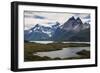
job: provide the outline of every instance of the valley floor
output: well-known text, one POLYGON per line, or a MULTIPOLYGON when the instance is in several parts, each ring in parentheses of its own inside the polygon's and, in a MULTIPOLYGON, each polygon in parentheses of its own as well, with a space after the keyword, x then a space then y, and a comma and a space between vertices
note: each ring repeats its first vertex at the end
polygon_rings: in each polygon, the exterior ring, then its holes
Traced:
POLYGON ((73 47, 89 47, 90 45, 91 44, 83 43, 59 43, 61 42, 57 43, 54 43, 42 44, 31 42, 25 42, 24 45, 24 60, 25 62, 32 61, 38 61, 53 60, 64 60, 79 59, 86 59, 90 58, 90 51, 84 50, 78 52, 75 54, 81 55, 77 57, 75 57, 63 58, 63 59, 59 57, 53 58, 51 58, 47 56, 41 57, 37 55, 34 55, 35 53, 40 52, 44 52, 53 51, 62 50, 62 48, 73 47))

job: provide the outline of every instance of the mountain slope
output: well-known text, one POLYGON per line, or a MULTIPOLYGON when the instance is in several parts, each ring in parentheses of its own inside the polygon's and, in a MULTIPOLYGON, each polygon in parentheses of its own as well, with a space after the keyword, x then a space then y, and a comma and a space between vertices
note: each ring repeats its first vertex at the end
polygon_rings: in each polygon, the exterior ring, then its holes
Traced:
POLYGON ((46 40, 51 40, 51 38, 56 29, 59 27, 60 23, 56 22, 56 24, 51 26, 52 27, 48 27, 37 24, 35 26, 28 30, 24 30, 24 36, 25 40, 31 41, 35 41, 46 40))
POLYGON ((51 25, 47 24, 48 25, 50 26, 44 26, 40 24, 36 24, 35 26, 28 30, 24 30, 24 39, 28 41, 75 41, 79 42, 84 41, 88 41, 89 43, 90 39, 90 24, 88 23, 83 23, 81 19, 78 17, 76 20, 72 15, 72 17, 68 19, 65 23, 61 25, 59 22, 57 22, 51 25))
POLYGON ((82 28, 83 23, 82 22, 80 18, 79 17, 76 19, 72 16, 71 18, 62 25, 62 29, 66 30, 67 31, 72 31, 72 30, 77 32, 81 30, 82 28))
POLYGON ((82 30, 78 33, 69 38, 67 41, 71 41, 82 42, 90 42, 90 28, 87 29, 83 30, 82 30))

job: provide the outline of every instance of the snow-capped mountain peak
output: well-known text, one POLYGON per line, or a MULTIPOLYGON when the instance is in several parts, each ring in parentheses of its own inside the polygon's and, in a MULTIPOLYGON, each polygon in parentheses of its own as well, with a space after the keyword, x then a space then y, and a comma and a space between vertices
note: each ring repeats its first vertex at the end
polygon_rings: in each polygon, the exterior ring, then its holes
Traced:
POLYGON ((86 23, 83 24, 82 19, 81 21, 81 17, 80 19, 79 17, 75 19, 75 18, 73 15, 72 17, 68 19, 65 23, 61 25, 59 22, 53 22, 55 23, 50 22, 52 23, 42 24, 35 24, 34 26, 27 30, 24 30, 25 39, 30 41, 31 39, 31 41, 34 40, 55 40, 64 39, 65 37, 66 41, 69 37, 70 39, 70 36, 75 35, 77 33, 81 33, 81 30, 84 35, 83 29, 84 31, 86 28, 86 32, 85 30, 86 34, 88 34, 90 28, 90 24, 86 23))
MULTIPOLYGON (((58 22, 57 22, 51 26, 45 26, 41 24, 37 24, 33 27, 31 29, 27 30, 28 34, 32 35, 34 33, 39 33, 43 34, 41 33, 48 35, 48 37, 52 37, 53 34, 55 30, 59 27, 60 23, 58 22)), ((41 38, 42 38, 42 37, 41 36, 41 38)), ((44 38, 44 37, 43 36, 43 38, 44 38)))

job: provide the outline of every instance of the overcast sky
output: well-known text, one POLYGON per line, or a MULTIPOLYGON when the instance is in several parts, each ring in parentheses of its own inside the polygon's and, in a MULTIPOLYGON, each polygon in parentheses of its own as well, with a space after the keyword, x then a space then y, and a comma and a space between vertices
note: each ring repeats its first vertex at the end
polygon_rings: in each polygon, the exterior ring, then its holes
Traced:
POLYGON ((44 12, 30 11, 24 11, 24 24, 25 22, 24 26, 25 24, 25 29, 29 29, 33 26, 37 24, 40 24, 45 26, 49 26, 55 23, 55 22, 59 22, 61 25, 65 22, 71 17, 74 16, 75 18, 80 17, 83 23, 86 22, 90 22, 90 14, 80 13, 82 14, 78 13, 74 13, 60 12, 62 13, 58 12, 44 12))

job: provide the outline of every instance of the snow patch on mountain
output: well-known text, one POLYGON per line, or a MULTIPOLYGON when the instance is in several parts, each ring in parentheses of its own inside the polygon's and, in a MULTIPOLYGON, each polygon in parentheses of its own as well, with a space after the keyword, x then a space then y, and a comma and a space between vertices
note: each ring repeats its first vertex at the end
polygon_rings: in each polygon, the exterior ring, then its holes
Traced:
POLYGON ((82 18, 77 17, 79 18, 74 18, 74 16, 73 16, 67 20, 64 24, 59 24, 61 23, 57 22, 46 24, 36 24, 29 29, 28 30, 24 30, 24 34, 25 38, 30 39, 30 41, 33 40, 46 40, 50 39, 48 40, 55 39, 58 37, 57 41, 60 37, 60 39, 64 39, 65 37, 66 40, 74 35, 79 32, 79 34, 81 30, 82 31, 86 29, 90 28, 90 24, 88 23, 83 23, 81 19, 82 18))

